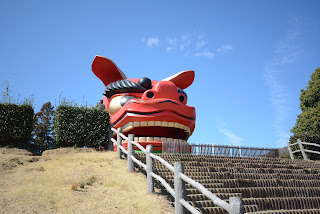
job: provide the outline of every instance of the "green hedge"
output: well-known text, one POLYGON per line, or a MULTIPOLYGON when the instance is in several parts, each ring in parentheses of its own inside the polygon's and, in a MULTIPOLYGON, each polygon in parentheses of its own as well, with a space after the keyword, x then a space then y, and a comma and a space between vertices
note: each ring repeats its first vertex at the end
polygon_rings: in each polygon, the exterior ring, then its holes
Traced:
POLYGON ((6 146, 24 148, 28 148, 32 137, 31 132, 32 132, 33 118, 34 111, 32 106, 27 104, 20 105, 5 103, 0 103, 0 146, 6 146))
POLYGON ((101 148, 102 145, 105 148, 108 142, 108 133, 109 117, 108 113, 97 108, 78 107, 61 105, 55 110, 54 125, 56 144, 57 147, 69 147, 71 146, 101 148))

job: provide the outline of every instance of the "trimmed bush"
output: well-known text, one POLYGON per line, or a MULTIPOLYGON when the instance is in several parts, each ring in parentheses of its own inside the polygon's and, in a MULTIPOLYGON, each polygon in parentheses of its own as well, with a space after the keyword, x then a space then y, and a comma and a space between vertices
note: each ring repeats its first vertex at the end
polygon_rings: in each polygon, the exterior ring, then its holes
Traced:
POLYGON ((109 118, 108 112, 100 110, 94 107, 90 108, 84 107, 80 107, 61 105, 55 110, 54 124, 56 144, 57 147, 70 147, 74 146, 81 147, 92 147, 98 149, 105 148, 108 142, 109 118))
POLYGON ((7 103, 0 103, 0 146, 6 146, 22 148, 27 148, 30 146, 30 142, 32 138, 31 131, 32 133, 33 117, 34 111, 32 106, 27 104, 19 105, 7 103))

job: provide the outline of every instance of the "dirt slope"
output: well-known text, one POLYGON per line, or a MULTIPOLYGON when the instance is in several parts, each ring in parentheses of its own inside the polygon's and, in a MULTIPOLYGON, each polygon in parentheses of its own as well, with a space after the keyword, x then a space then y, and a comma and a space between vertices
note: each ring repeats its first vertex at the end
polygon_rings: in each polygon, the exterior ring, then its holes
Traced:
POLYGON ((127 172, 125 160, 120 160, 116 158, 116 153, 112 152, 98 152, 88 149, 59 149, 47 151, 40 157, 31 156, 31 154, 23 150, 0 148, 0 213, 4 214, 11 213, 108 213, 174 213, 174 209, 169 205, 167 200, 161 196, 148 194, 146 180, 145 176, 139 173, 131 173, 127 172))

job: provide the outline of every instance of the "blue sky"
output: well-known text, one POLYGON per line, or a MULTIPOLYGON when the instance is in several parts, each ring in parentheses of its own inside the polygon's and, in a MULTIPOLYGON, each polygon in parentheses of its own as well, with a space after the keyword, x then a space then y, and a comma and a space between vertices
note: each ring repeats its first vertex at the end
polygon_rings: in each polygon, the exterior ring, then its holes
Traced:
POLYGON ((202 143, 262 147, 284 147, 289 138, 290 130, 294 125, 298 114, 300 114, 299 101, 300 90, 306 87, 311 75, 320 64, 320 1, 269 1, 88 1, 80 0, 74 1, 13 0, 0 2, 0 24, 1 28, 0 41, 0 91, 4 91, 4 82, 9 81, 12 95, 15 99, 34 96, 36 112, 48 100, 57 106, 60 95, 81 104, 95 105, 102 96, 103 84, 91 71, 91 64, 95 55, 101 55, 112 59, 128 78, 140 78, 144 76, 156 80, 161 80, 181 71, 193 69, 196 75, 194 83, 186 91, 189 97, 188 104, 196 107, 197 116, 196 127, 193 135, 189 138, 189 143, 202 143))

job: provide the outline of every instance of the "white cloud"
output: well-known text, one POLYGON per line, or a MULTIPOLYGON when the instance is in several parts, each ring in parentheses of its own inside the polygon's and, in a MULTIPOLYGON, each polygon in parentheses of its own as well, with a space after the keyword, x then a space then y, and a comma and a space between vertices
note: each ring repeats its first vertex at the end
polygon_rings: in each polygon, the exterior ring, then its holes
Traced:
POLYGON ((146 43, 147 47, 151 47, 150 48, 154 46, 158 46, 160 42, 159 37, 150 37, 146 39, 146 43))
POLYGON ((215 54, 213 52, 206 50, 204 50, 204 51, 196 53, 195 56, 205 57, 210 59, 214 58, 215 54))
POLYGON ((293 44, 295 40, 291 40, 294 38, 292 36, 290 39, 286 39, 282 41, 280 41, 276 48, 274 52, 274 56, 275 55, 273 59, 272 64, 276 66, 277 65, 283 65, 290 64, 295 62, 300 58, 302 51, 300 47, 298 45, 294 44, 293 44))
POLYGON ((226 136, 228 138, 229 142, 236 146, 239 146, 243 141, 244 143, 244 139, 235 135, 235 134, 230 131, 226 129, 219 129, 219 133, 220 132, 226 136))
POLYGON ((196 43, 196 48, 197 50, 206 45, 207 43, 207 42, 202 40, 198 40, 196 43))
POLYGON ((280 81, 278 76, 285 71, 286 73, 285 66, 294 63, 299 60, 302 50, 297 41, 301 33, 299 27, 299 23, 295 22, 284 38, 284 39, 278 42, 275 48, 271 61, 264 68, 264 72, 263 76, 265 84, 269 89, 270 93, 270 100, 273 110, 274 114, 274 118, 273 125, 277 139, 277 146, 281 147, 285 146, 289 139, 289 131, 284 125, 284 124, 288 117, 288 110, 290 109, 290 105, 288 103, 288 99, 289 93, 287 87, 280 81))
POLYGON ((272 61, 273 66, 281 65, 285 65, 293 63, 297 61, 300 57, 303 51, 302 50, 301 45, 297 44, 297 39, 301 36, 301 32, 300 28, 301 22, 300 17, 293 19, 291 25, 292 23, 291 29, 288 30, 283 40, 279 41, 275 49, 274 53, 274 57, 272 61))
POLYGON ((222 121, 217 121, 217 128, 219 132, 225 135, 230 143, 236 146, 238 146, 245 141, 244 139, 238 136, 231 131, 225 128, 226 124, 222 121))
MULTIPOLYGON (((218 53, 225 53, 229 52, 233 50, 233 46, 230 44, 226 44, 222 45, 218 48, 216 50, 212 50, 209 45, 209 43, 206 39, 204 33, 184 33, 179 36, 169 37, 164 41, 161 45, 165 44, 165 49, 166 53, 171 54, 175 54, 179 53, 187 57, 201 57, 209 59, 213 59, 218 53)), ((142 42, 146 44, 147 47, 151 48, 155 46, 160 46, 160 41, 159 37, 150 37, 146 38, 142 38, 142 42)))
POLYGON ((224 44, 226 45, 222 45, 217 49, 217 53, 218 52, 226 53, 232 51, 233 49, 232 45, 228 44, 224 44))
POLYGON ((188 34, 183 34, 180 39, 180 49, 181 51, 185 50, 185 48, 191 47, 190 46, 193 42, 193 40, 192 35, 188 34))
POLYGON ((177 38, 168 38, 168 40, 169 44, 175 46, 177 43, 177 38))
POLYGON ((278 71, 280 73, 281 71, 276 70, 274 67, 270 68, 265 67, 264 72, 264 79, 265 83, 269 89, 270 93, 270 100, 273 111, 274 116, 273 127, 275 129, 277 140, 277 145, 281 147, 285 146, 289 139, 289 133, 284 126, 284 124, 288 117, 288 111, 290 107, 288 103, 288 90, 279 80, 277 76, 278 71))
POLYGON ((183 55, 188 57, 191 56, 205 57, 206 58, 211 59, 215 56, 214 52, 210 50, 208 46, 208 42, 204 39, 205 35, 204 33, 185 33, 178 37, 169 37, 167 40, 168 46, 166 47, 166 51, 167 53, 171 53, 175 51, 177 52, 181 52, 183 55))
POLYGON ((171 52, 173 48, 174 47, 167 47, 166 50, 167 52, 171 52))

